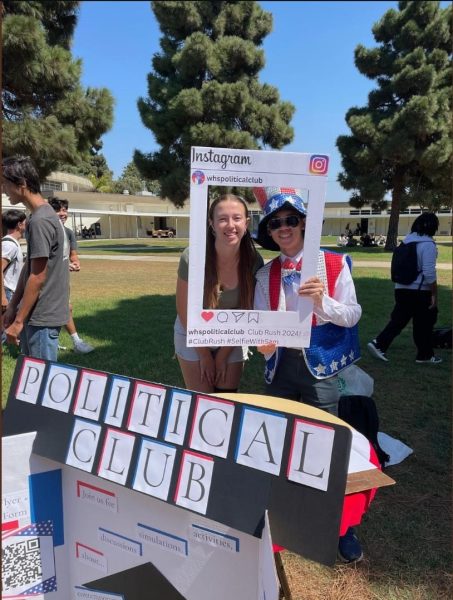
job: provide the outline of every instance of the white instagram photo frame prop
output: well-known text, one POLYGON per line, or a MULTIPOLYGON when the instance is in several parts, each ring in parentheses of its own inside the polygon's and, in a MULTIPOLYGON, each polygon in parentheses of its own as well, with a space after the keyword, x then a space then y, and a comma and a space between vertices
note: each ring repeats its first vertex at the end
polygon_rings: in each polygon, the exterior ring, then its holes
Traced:
POLYGON ((307 211, 301 281, 316 275, 326 192, 329 156, 321 154, 244 150, 202 147, 191 147, 189 275, 188 288, 187 346, 237 346, 248 345, 255 346, 270 343, 295 347, 308 347, 310 343, 313 301, 299 297, 298 312, 203 309, 204 278, 206 254, 206 229, 209 186, 266 187, 292 187, 301 189, 307 211))

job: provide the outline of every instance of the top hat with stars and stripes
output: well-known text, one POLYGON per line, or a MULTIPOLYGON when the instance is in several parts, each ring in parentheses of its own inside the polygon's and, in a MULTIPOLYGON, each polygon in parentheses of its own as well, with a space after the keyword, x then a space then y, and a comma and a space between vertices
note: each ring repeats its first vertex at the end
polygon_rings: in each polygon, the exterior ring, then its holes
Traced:
POLYGON ((258 230, 254 238, 256 242, 266 249, 279 251, 279 247, 272 239, 267 230, 267 224, 270 218, 278 211, 282 209, 293 209, 305 218, 306 214, 306 209, 302 198, 302 194, 300 189, 286 187, 262 187, 258 188, 253 188, 253 194, 263 210, 263 216, 258 226, 258 230))

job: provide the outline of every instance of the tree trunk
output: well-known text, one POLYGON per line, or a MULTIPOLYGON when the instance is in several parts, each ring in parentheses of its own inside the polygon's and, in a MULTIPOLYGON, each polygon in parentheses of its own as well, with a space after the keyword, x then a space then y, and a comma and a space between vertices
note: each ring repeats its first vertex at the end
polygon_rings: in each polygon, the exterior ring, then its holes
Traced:
POLYGON ((397 245, 398 226, 402 192, 403 192, 403 177, 404 173, 403 170, 397 167, 393 181, 392 200, 390 217, 385 248, 386 251, 393 252, 397 245))

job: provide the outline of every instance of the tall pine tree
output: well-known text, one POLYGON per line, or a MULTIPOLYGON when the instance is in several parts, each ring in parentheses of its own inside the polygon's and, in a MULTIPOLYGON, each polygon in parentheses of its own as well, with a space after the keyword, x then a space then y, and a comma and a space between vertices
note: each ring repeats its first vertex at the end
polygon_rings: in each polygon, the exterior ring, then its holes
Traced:
POLYGON ((88 156, 86 160, 82 160, 75 165, 61 164, 58 167, 61 171, 87 177, 93 176, 96 179, 104 177, 113 181, 113 173, 109 167, 105 156, 101 153, 97 153, 92 155, 88 156))
POLYGON ((293 140, 293 130, 289 123, 295 110, 292 104, 280 101, 278 90, 272 86, 259 83, 258 75, 264 64, 264 52, 259 47, 272 26, 272 17, 254 1, 158 1, 150 3, 162 31, 161 52, 154 55, 152 62, 153 71, 148 76, 148 98, 139 98, 138 107, 144 125, 150 129, 161 148, 157 152, 146 154, 135 150, 134 161, 143 177, 151 180, 158 179, 161 186, 161 194, 181 207, 188 195, 189 183, 190 149, 191 145, 248 149, 271 148, 279 149, 293 140))
POLYGON ((147 191, 155 195, 160 195, 160 187, 157 181, 145 180, 140 174, 134 162, 130 161, 124 168, 120 178, 113 183, 113 191, 117 193, 123 193, 124 190, 128 190, 130 194, 135 194, 142 191, 147 191))
POLYGON ((337 178, 344 188, 353 191, 349 204, 358 208, 370 203, 373 207, 383 207, 386 193, 391 193, 391 209, 386 249, 393 250, 397 242, 399 214, 408 204, 416 203, 432 209, 451 204, 452 135, 451 126, 451 89, 452 81, 451 62, 452 44, 451 21, 451 6, 442 10, 438 1, 405 1, 398 2, 398 10, 390 9, 373 27, 374 38, 379 45, 371 50, 359 45, 355 51, 355 64, 361 73, 377 82, 378 87, 369 93, 367 107, 353 107, 346 113, 346 121, 352 134, 338 137, 337 144, 341 154, 343 170, 337 178))
POLYGON ((100 136, 111 128, 113 117, 113 98, 107 89, 83 88, 80 83, 81 61, 72 59, 70 47, 77 19, 78 1, 27 1, 3 0, 2 9, 3 58, 2 87, 3 142, 3 155, 25 154, 33 158, 42 179, 61 164, 76 164, 83 160, 87 160, 101 148, 100 136))

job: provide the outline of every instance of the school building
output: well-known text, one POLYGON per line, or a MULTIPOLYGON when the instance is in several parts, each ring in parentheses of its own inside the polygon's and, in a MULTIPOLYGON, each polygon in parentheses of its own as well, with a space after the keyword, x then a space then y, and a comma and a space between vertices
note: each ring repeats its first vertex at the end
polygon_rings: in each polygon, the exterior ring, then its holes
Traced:
MULTIPOLYGON (((169 200, 161 198, 145 191, 132 195, 126 191, 121 194, 101 193, 94 191, 92 183, 86 178, 62 172, 53 172, 42 185, 42 192, 45 197, 57 196, 69 200, 69 216, 67 224, 81 237, 82 229, 101 239, 128 238, 147 238, 159 231, 175 231, 175 237, 184 238, 189 237, 190 207, 189 198, 183 208, 177 208, 169 200)), ((387 235, 390 207, 383 210, 374 210, 370 207, 355 209, 346 202, 327 202, 325 208, 322 235, 338 236, 349 228, 353 231, 360 227, 361 233, 387 235)), ((413 205, 400 213, 398 236, 403 236, 408 233, 414 220, 423 210, 413 205)), ((452 235, 452 208, 438 210, 440 224, 438 235, 452 235)), ((251 216, 251 231, 256 229, 261 216, 260 206, 256 203, 249 205, 251 216)), ((2 194, 2 211, 10 207, 7 196, 2 194)))

